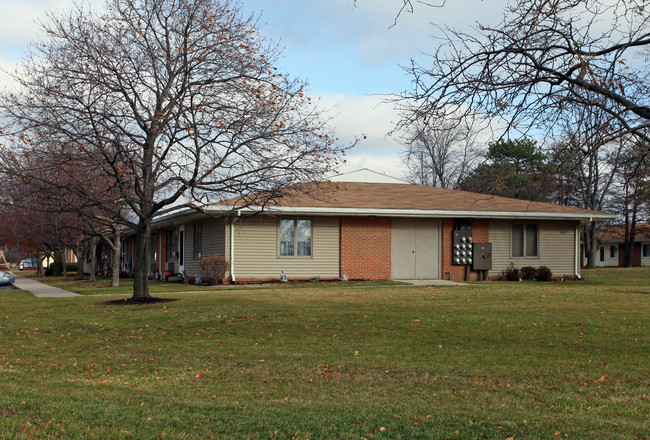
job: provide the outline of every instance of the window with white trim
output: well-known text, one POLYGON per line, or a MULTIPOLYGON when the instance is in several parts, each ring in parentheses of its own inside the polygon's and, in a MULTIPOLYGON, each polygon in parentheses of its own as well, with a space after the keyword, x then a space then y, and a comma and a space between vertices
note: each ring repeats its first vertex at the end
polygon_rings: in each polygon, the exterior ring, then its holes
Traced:
POLYGON ((610 259, 618 259, 618 246, 616 245, 611 245, 610 248, 610 259))
POLYGON ((538 224, 513 224, 511 228, 511 257, 516 258, 535 258, 539 257, 538 248, 538 224))
POLYGON ((301 219, 282 219, 279 223, 279 250, 278 255, 281 257, 312 257, 312 221, 301 219))

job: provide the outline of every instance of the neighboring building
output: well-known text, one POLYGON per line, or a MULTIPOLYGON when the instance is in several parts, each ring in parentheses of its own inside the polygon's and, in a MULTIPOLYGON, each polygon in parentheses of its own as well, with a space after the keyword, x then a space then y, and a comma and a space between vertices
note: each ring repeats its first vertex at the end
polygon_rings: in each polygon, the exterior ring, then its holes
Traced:
MULTIPOLYGON (((282 271, 291 279, 337 279, 346 276, 350 279, 425 279, 476 280, 481 273, 495 279, 508 267, 548 266, 556 277, 571 278, 579 277, 580 259, 580 225, 590 220, 612 220, 615 215, 576 208, 411 184, 366 170, 336 177, 329 182, 308 183, 308 194, 299 186, 259 214, 255 209, 238 207, 236 200, 208 207, 212 217, 189 210, 157 219, 152 244, 150 272, 153 276, 183 272, 190 280, 199 275, 199 260, 212 254, 222 256, 232 264, 229 278, 237 281, 279 279, 282 271), (471 243, 486 244, 477 248, 484 258, 473 258, 471 243), (486 274, 475 269, 489 269, 486 274)), ((132 243, 125 252, 129 262, 132 243)))
MULTIPOLYGON (((597 234, 599 246, 597 257, 598 266, 607 267, 624 266, 625 238, 625 229, 624 225, 600 225, 597 234)), ((640 223, 636 225, 635 241, 633 249, 632 266, 650 266, 650 224, 644 223, 640 223)), ((586 259, 583 255, 583 265, 586 265, 586 259)))

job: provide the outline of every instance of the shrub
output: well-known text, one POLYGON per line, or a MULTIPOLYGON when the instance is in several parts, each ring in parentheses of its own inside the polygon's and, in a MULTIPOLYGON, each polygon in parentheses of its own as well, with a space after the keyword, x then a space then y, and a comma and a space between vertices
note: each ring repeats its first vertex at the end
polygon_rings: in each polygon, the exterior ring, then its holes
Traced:
POLYGON ((536 276, 537 269, 535 267, 529 266, 525 266, 520 269, 521 279, 524 280, 534 280, 536 276))
POLYGON ((503 270, 501 274, 502 278, 507 281, 519 281, 521 277, 520 276, 520 270, 514 266, 503 270))
POLYGON ((220 256, 208 256, 210 257, 205 257, 200 260, 199 267, 203 281, 211 280, 215 284, 225 277, 226 272, 230 270, 230 264, 226 259, 220 256))
POLYGON ((537 281, 550 281, 552 278, 552 273, 550 269, 546 266, 541 266, 537 268, 536 272, 535 277, 537 281))
POLYGON ((78 263, 66 263, 66 271, 69 272, 77 272, 78 270, 78 263))

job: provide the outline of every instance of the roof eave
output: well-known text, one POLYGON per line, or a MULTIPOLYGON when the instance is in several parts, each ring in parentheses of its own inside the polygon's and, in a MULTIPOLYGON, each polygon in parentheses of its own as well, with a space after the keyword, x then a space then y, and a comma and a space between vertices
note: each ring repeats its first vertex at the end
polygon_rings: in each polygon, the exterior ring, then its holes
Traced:
POLYGON ((358 216, 395 217, 452 218, 482 218, 505 219, 525 219, 536 220, 551 219, 556 220, 605 221, 615 219, 617 215, 598 212, 576 213, 541 212, 535 211, 528 212, 457 210, 432 210, 361 208, 300 207, 275 206, 271 207, 239 207, 220 205, 212 205, 209 210, 215 212, 262 212, 279 215, 284 214, 291 215, 358 216))

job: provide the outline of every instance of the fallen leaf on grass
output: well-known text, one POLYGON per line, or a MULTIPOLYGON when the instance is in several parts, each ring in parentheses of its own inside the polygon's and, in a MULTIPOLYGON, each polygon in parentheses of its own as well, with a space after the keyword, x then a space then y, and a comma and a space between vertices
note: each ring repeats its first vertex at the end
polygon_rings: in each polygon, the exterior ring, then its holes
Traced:
POLYGON ((553 435, 553 436, 557 438, 561 437, 561 435, 560 431, 558 431, 556 430, 553 435))

